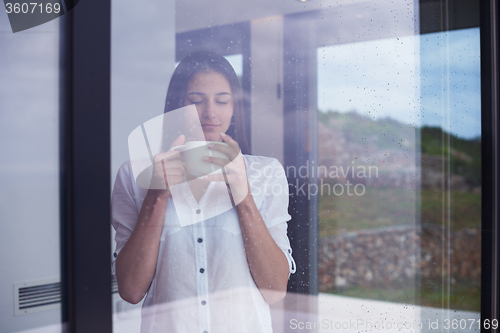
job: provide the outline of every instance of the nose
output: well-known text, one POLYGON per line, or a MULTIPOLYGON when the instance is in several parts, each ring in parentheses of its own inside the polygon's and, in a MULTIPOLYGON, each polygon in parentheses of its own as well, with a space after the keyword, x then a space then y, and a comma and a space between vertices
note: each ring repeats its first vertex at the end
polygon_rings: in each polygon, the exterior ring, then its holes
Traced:
POLYGON ((207 100, 205 104, 202 112, 202 116, 205 118, 210 119, 214 118, 216 115, 216 110, 214 101, 208 100, 207 100))

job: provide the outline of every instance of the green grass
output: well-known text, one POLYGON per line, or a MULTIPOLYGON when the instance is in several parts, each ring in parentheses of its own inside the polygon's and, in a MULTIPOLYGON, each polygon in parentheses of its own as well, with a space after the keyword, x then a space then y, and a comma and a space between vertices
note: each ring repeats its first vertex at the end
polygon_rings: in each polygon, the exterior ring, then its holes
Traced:
MULTIPOLYGON (((448 223, 448 217, 442 213, 447 211, 448 198, 438 191, 426 190, 419 192, 401 189, 380 189, 366 188, 366 192, 363 196, 349 195, 345 194, 341 196, 330 195, 324 195, 319 198, 320 237, 332 236, 346 232, 409 224, 415 223, 417 205, 420 198, 420 206, 421 222, 441 226, 443 222, 448 223)), ((452 230, 460 230, 468 228, 479 228, 481 221, 481 195, 473 193, 450 192, 450 218, 449 222, 452 230)))
POLYGON ((440 156, 445 156, 451 160, 451 170, 452 174, 458 174, 465 177, 468 183, 475 186, 480 186, 481 180, 481 143, 480 138, 470 139, 466 139, 458 137, 452 134, 447 133, 438 127, 432 127, 424 126, 420 129, 421 141, 421 148, 422 154, 440 156))
MULTIPOLYGON (((334 236, 343 233, 348 232, 415 223, 416 210, 419 209, 422 223, 431 224, 441 226, 444 218, 445 223, 450 223, 452 231, 476 228, 480 228, 481 218, 481 194, 454 192, 449 193, 449 198, 439 191, 425 190, 418 192, 400 189, 374 189, 367 188, 364 196, 323 196, 319 198, 320 237, 334 236), (442 212, 447 212, 448 198, 450 203, 450 219, 442 212)), ((345 296, 373 299, 409 304, 419 304, 423 306, 438 307, 447 307, 448 301, 451 309, 480 312, 480 286, 475 286, 462 283, 451 285, 449 295, 447 289, 442 287, 441 281, 427 281, 423 280, 421 289, 417 293, 413 286, 398 286, 390 285, 373 288, 352 287, 328 292, 345 296)))
POLYGON ((374 288, 352 287, 344 289, 336 290, 332 290, 328 292, 338 295, 352 297, 378 300, 398 303, 411 304, 418 304, 416 297, 415 289, 410 287, 400 287, 388 286, 385 288, 380 287, 378 288, 374 288))
POLYGON ((480 228, 481 220, 481 195, 473 193, 451 192, 448 199, 442 192, 426 190, 422 191, 421 212, 421 219, 422 223, 438 225, 442 225, 443 217, 446 222, 447 218, 447 210, 444 211, 445 215, 443 215, 443 208, 447 207, 446 203, 450 200, 450 218, 452 230, 461 230, 469 228, 480 228))
POLYGON ((320 237, 331 236, 346 232, 377 228, 385 226, 393 226, 413 223, 415 214, 416 193, 408 190, 394 189, 371 189, 367 188, 365 194, 361 196, 349 196, 345 194, 341 196, 320 196, 319 202, 320 237))
POLYGON ((339 290, 330 290, 329 292, 337 295, 367 299, 373 299, 391 302, 440 308, 447 308, 449 303, 450 309, 476 312, 480 312, 480 287, 463 284, 459 285, 451 285, 449 295, 447 288, 443 288, 439 282, 433 283, 426 283, 418 293, 414 287, 402 286, 388 286, 373 288, 352 287, 339 290))

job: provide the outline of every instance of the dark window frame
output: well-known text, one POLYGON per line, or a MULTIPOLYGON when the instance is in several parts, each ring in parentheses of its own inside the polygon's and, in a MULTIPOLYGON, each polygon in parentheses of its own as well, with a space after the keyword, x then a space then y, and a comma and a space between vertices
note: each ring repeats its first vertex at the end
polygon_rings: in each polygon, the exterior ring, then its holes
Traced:
POLYGON ((60 154, 61 248, 62 320, 65 326, 65 331, 75 333, 102 332, 112 332, 111 275, 110 183, 110 92, 111 4, 110 0, 81 0, 76 7, 61 17, 60 36, 60 154))
MULTIPOLYGON (((499 236, 499 209, 498 205, 500 197, 499 174, 499 138, 498 131, 500 127, 499 110, 500 87, 499 76, 499 6, 495 0, 480 1, 480 28, 481 50, 481 87, 482 164, 482 226, 481 301, 481 319, 499 319, 499 236)), ((482 327, 481 332, 491 331, 482 327)))

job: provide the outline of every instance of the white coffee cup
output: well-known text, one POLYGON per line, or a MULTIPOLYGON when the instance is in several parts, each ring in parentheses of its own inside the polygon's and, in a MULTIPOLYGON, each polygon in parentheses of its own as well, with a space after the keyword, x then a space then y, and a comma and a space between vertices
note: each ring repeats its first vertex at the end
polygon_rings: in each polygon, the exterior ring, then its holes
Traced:
POLYGON ((204 156, 211 156, 217 158, 229 159, 226 155, 216 150, 208 149, 208 144, 218 144, 227 146, 227 144, 223 142, 211 141, 191 141, 186 143, 183 145, 174 147, 172 150, 178 150, 181 154, 181 158, 185 166, 188 173, 197 178, 215 172, 220 173, 222 166, 202 160, 204 156))

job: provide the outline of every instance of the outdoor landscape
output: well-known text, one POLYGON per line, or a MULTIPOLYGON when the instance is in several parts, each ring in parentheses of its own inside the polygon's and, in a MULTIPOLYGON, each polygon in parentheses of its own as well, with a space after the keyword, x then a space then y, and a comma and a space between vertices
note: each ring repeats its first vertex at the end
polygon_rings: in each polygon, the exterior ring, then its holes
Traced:
MULTIPOLYGON (((398 122, 388 118, 375 120, 357 113, 319 112, 319 165, 327 167, 376 167, 378 172, 370 175, 349 173, 344 177, 325 173, 321 175, 321 182, 332 184, 362 184, 365 190, 362 195, 323 193, 319 197, 320 237, 320 247, 330 250, 320 250, 320 290, 341 295, 369 298, 427 306, 442 307, 449 304, 450 308, 480 312, 480 238, 481 212, 481 146, 479 138, 464 139, 445 132, 439 127, 416 127, 398 122), (386 236, 393 230, 407 230, 400 247, 413 249, 406 256, 414 262, 403 264, 396 263, 381 252, 381 258, 372 256, 378 246, 381 250, 386 242, 376 238, 379 233, 386 236), (349 262, 340 263, 340 257, 348 251, 359 252, 364 264, 350 266, 349 262), (353 236, 359 240, 373 241, 375 245, 356 245, 345 240, 353 236), (461 247, 471 248, 467 253, 443 252, 443 248, 461 247), (384 275, 385 268, 394 271, 403 270, 390 276, 384 275)), ((399 254, 398 263, 406 260, 399 254)), ((347 260, 355 261, 357 257, 347 260)))

